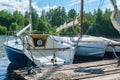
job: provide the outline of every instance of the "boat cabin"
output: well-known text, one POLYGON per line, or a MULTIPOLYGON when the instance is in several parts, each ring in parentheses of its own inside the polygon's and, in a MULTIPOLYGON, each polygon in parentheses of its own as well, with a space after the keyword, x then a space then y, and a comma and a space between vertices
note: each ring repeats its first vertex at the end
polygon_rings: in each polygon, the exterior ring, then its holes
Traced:
POLYGON ((39 35, 41 34, 30 34, 29 36, 31 37, 32 41, 31 45, 35 48, 36 47, 46 48, 46 44, 48 36, 49 35, 43 34, 39 35))

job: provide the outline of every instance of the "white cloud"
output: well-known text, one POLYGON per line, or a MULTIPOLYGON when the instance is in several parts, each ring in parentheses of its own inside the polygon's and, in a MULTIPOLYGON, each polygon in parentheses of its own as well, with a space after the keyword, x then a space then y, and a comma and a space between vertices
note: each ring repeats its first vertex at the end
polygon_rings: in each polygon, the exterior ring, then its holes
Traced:
MULTIPOLYGON (((21 12, 23 14, 27 11, 29 11, 29 0, 7 0, 3 1, 5 0, 0 0, 0 10, 6 10, 10 12, 13 12, 17 10, 21 12)), ((42 10, 35 4, 37 3, 33 2, 32 5, 35 9, 35 11, 36 9, 38 13, 39 12, 42 10)))
POLYGON ((80 4, 80 0, 71 0, 69 6, 73 6, 79 4, 80 4))
MULTIPOLYGON (((104 3, 107 3, 102 6, 102 10, 103 10, 107 9, 105 8, 113 10, 114 8, 111 3, 110 0, 106 0, 106 2, 104 3)), ((119 10, 120 8, 120 0, 116 0, 118 8, 119 10)))
MULTIPOLYGON (((23 15, 26 11, 29 11, 29 0, 0 0, 0 10, 8 10, 10 12, 14 12, 16 10, 20 11, 20 13, 21 11, 23 15)), ((40 0, 31 0, 33 1, 32 4, 33 8, 36 10, 39 15, 41 15, 41 11, 43 10, 48 11, 49 9, 53 9, 57 8, 57 5, 52 5, 50 6, 49 4, 43 7, 40 7, 36 4, 39 4, 37 3, 42 1, 40 0)), ((80 7, 80 0, 69 0, 69 4, 68 5, 64 5, 68 7, 68 11, 70 6, 70 8, 75 7, 73 8, 78 7, 79 8, 80 7)), ((109 8, 112 10, 113 10, 113 8, 110 2, 110 0, 104 0, 104 3, 106 3, 102 6, 101 7, 102 10, 106 10, 104 9, 109 8)), ((91 10, 88 11, 92 10, 90 9, 91 4, 95 4, 94 3, 96 4, 95 2, 97 1, 95 0, 84 0, 85 5, 86 4, 90 4, 88 6, 90 7, 87 7, 91 10)), ((120 0, 115 0, 117 1, 117 5, 120 10, 120 0)), ((85 9, 87 9, 87 8, 86 6, 85 9)), ((78 8, 78 11, 80 10, 78 8)), ((100 3, 97 3, 97 5, 98 4, 100 3)), ((96 8, 95 6, 94 8, 96 8)))
POLYGON ((28 0, 24 0, 20 1, 16 0, 0 0, 0 10, 6 10, 10 12, 15 12, 13 11, 17 10, 23 13, 23 14, 29 9, 28 4, 29 6, 28 0))
MULTIPOLYGON (((71 0, 70 3, 69 7, 70 6, 71 6, 75 5, 80 4, 81 1, 79 0, 71 0)), ((92 3, 96 1, 97 0, 84 0, 84 2, 88 3, 92 3)))
MULTIPOLYGON (((29 11, 29 0, 0 0, 0 10, 6 10, 10 12, 13 12, 17 10, 21 12, 23 14, 27 11, 29 11)), ((41 11, 43 10, 48 11, 50 9, 54 9, 58 7, 54 5, 52 6, 47 6, 42 9, 37 5, 37 1, 35 2, 36 1, 32 2, 32 5, 35 10, 36 10, 39 15, 41 15, 41 11)), ((38 2, 40 2, 39 0, 38 2)))
POLYGON ((51 9, 56 9, 58 7, 55 5, 53 6, 47 6, 43 8, 43 10, 48 11, 51 9))

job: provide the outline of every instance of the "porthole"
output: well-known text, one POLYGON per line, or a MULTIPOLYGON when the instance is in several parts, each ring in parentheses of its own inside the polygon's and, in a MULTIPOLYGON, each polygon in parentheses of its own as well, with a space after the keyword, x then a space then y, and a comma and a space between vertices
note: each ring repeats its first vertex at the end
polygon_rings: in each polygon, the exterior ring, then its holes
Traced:
POLYGON ((37 40, 37 45, 40 45, 38 46, 42 45, 42 40, 38 39, 40 40, 37 40))

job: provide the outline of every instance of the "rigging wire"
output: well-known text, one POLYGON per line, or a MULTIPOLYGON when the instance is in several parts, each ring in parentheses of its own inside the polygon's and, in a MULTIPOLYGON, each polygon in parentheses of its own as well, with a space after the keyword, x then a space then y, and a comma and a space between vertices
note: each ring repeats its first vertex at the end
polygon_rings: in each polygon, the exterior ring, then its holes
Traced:
POLYGON ((102 7, 104 2, 104 0, 100 0, 100 2, 98 6, 98 9, 102 7))
POLYGON ((87 3, 88 12, 90 12, 90 5, 85 1, 84 0, 85 4, 87 3))
MULTIPOLYGON (((79 11, 80 7, 78 4, 72 6, 76 8, 73 8, 77 11, 79 11)), ((73 32, 77 35, 78 34, 77 31, 73 25, 72 28, 73 32)), ((72 0, 75 2, 76 2, 76 0, 72 0)), ((80 15, 80 13, 77 14, 80 15)), ((79 2, 80 4, 80 1, 79 2)))

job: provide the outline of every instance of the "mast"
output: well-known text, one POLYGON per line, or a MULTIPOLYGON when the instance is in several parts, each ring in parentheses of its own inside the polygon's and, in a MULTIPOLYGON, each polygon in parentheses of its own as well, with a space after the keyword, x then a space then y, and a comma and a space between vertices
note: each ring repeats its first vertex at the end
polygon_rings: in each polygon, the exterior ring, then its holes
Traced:
POLYGON ((76 48, 78 47, 79 42, 82 37, 83 31, 83 7, 84 9, 83 5, 84 7, 83 3, 84 5, 84 0, 81 0, 81 4, 80 17, 80 22, 78 23, 81 23, 80 28, 80 36, 77 41, 76 48))
POLYGON ((83 30, 83 12, 84 4, 84 0, 81 0, 81 4, 80 17, 81 17, 80 20, 81 25, 80 26, 80 35, 82 38, 83 30))
POLYGON ((32 9, 31 0, 29 0, 29 15, 30 13, 29 20, 29 24, 31 24, 30 31, 29 33, 31 34, 32 32, 32 9))

